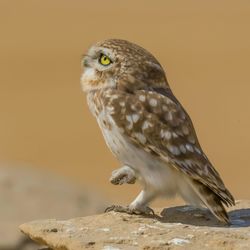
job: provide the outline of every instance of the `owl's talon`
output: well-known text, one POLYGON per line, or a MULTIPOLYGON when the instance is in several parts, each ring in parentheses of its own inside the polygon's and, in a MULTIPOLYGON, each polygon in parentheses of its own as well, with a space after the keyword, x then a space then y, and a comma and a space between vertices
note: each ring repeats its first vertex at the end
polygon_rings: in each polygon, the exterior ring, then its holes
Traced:
POLYGON ((130 184, 134 184, 136 182, 136 178, 135 177, 131 178, 128 177, 128 176, 125 176, 116 178, 112 177, 110 178, 110 182, 115 185, 118 185, 127 184, 125 183, 130 184))
POLYGON ((155 215, 155 213, 153 209, 149 207, 144 208, 146 209, 145 214, 150 215, 156 216, 155 215))
POLYGON ((114 211, 115 212, 127 213, 131 214, 130 209, 129 211, 129 207, 125 206, 117 205, 112 205, 110 206, 105 209, 105 213, 108 212, 114 211))
POLYGON ((123 167, 113 171, 112 174, 111 179, 110 177, 110 182, 115 185, 121 185, 126 183, 129 184, 134 184, 136 182, 136 178, 135 173, 130 167, 126 166, 123 167))
POLYGON ((137 208, 130 208, 129 206, 113 205, 111 206, 110 206, 105 209, 105 213, 108 212, 114 211, 115 212, 125 213, 129 214, 144 215, 153 215, 154 217, 155 213, 154 210, 151 208, 146 206, 139 209, 137 208))

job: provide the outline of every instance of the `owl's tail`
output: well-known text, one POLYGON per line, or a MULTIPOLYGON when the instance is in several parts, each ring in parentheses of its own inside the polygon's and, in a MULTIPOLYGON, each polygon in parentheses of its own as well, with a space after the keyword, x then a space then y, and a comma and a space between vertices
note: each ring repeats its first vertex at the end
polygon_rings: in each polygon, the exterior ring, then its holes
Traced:
POLYGON ((195 181, 193 184, 195 191, 201 200, 204 205, 211 211, 218 220, 226 224, 230 224, 230 221, 227 212, 224 207, 222 202, 223 202, 221 198, 215 193, 212 190, 200 183, 195 181))

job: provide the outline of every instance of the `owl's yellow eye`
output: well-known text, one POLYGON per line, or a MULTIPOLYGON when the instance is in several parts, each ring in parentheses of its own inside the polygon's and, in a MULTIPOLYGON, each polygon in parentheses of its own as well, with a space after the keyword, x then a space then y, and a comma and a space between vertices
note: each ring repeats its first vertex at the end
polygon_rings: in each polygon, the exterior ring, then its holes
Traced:
POLYGON ((103 65, 103 66, 107 66, 111 64, 112 63, 111 59, 107 56, 103 54, 101 54, 99 59, 99 63, 103 65))

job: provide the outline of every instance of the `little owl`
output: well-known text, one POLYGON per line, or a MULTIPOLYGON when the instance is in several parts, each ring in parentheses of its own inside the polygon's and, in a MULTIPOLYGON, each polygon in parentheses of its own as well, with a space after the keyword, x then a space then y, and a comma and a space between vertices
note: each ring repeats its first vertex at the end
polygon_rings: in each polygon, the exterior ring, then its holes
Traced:
POLYGON ((168 83, 163 69, 154 56, 139 46, 124 40, 109 39, 92 46, 83 58, 83 72, 81 78, 82 90, 87 93, 87 99, 90 110, 97 120, 107 145, 114 155, 123 166, 113 172, 110 180, 112 184, 134 183, 138 179, 142 185, 142 190, 136 198, 130 205, 125 207, 116 205, 109 207, 106 211, 113 211, 140 214, 154 213, 148 205, 156 196, 171 197, 179 194, 187 203, 197 206, 205 206, 222 222, 229 223, 228 215, 223 205, 229 206, 235 204, 234 198, 226 188, 221 178, 204 153, 199 143, 190 117, 173 94, 168 83))

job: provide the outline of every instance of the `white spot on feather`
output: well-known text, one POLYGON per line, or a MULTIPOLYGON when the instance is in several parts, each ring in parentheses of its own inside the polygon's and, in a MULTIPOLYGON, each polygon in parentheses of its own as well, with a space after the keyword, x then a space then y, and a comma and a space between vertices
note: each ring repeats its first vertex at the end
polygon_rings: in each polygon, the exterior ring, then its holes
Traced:
POLYGON ((172 133, 173 137, 173 138, 177 138, 179 136, 174 132, 172 133))
POLYGON ((134 133, 135 137, 138 139, 141 144, 145 144, 147 140, 145 136, 141 133, 134 133))
POLYGON ((119 96, 117 95, 113 95, 110 97, 110 101, 112 101, 119 98, 119 96))
POLYGON ((160 134, 162 139, 163 138, 168 140, 171 139, 171 132, 170 132, 166 130, 161 129, 160 134))
POLYGON ((172 120, 173 118, 172 112, 167 112, 165 115, 165 119, 168 120, 172 120))
POLYGON ((157 106, 157 100, 153 98, 152 97, 149 101, 150 106, 155 107, 157 106))
POLYGON ((189 134, 189 130, 187 126, 183 125, 182 128, 182 132, 183 130, 184 135, 188 135, 189 134))
POLYGON ((143 122, 142 129, 143 130, 144 130, 150 127, 153 127, 153 124, 146 120, 143 122))
POLYGON ((141 117, 137 114, 132 114, 132 120, 135 124, 139 119, 141 117))
POLYGON ((188 141, 193 144, 195 144, 195 138, 191 135, 188 136, 188 141))
POLYGON ((146 98, 145 95, 141 95, 143 94, 139 95, 139 99, 141 102, 145 102, 146 98))
POLYGON ((167 98, 166 99, 166 103, 168 104, 172 104, 173 102, 171 99, 167 98))
POLYGON ((181 152, 184 154, 186 153, 186 149, 184 145, 180 145, 180 147, 179 147, 181 152))
POLYGON ((209 166, 206 164, 204 167, 204 171, 205 175, 208 175, 209 173, 209 166))
POLYGON ((107 109, 111 115, 112 114, 114 113, 114 107, 112 106, 107 106, 107 109))
POLYGON ((131 106, 131 109, 135 111, 136 109, 136 107, 133 103, 131 106))
POLYGON ((186 144, 186 147, 188 151, 193 152, 194 152, 194 151, 193 147, 189 144, 186 144))
POLYGON ((119 104, 122 108, 123 107, 125 106, 125 102, 119 102, 119 104))
POLYGON ((193 166, 192 161, 187 159, 186 161, 185 159, 185 163, 188 167, 192 167, 193 166))
POLYGON ((126 120, 130 123, 127 125, 127 129, 131 130, 133 127, 133 120, 131 115, 126 115, 126 120))
POLYGON ((133 122, 132 117, 131 115, 126 115, 127 122, 128 121, 132 123, 133 122))
POLYGON ((201 151, 196 147, 194 147, 195 151, 199 154, 201 154, 201 151))
POLYGON ((170 152, 175 155, 179 155, 180 153, 180 151, 176 146, 168 144, 167 147, 170 152))
POLYGON ((163 111, 166 111, 164 112, 168 111, 168 107, 165 105, 162 106, 163 111))
POLYGON ((129 123, 127 126, 127 129, 130 130, 133 128, 133 123, 129 123))

